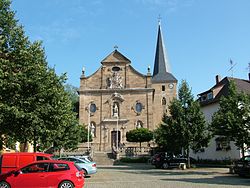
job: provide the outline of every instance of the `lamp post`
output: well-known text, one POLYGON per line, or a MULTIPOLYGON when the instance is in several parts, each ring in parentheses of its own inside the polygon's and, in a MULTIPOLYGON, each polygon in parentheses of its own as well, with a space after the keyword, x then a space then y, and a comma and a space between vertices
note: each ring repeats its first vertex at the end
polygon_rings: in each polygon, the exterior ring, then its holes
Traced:
POLYGON ((90 107, 91 103, 89 103, 88 108, 88 123, 87 136, 87 147, 89 153, 89 138, 90 134, 89 136, 90 126, 90 107))

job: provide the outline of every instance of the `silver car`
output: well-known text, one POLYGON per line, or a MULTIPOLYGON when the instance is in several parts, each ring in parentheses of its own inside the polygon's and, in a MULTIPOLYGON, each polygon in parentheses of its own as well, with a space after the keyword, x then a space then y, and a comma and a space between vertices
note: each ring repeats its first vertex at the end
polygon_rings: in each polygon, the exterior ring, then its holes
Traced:
POLYGON ((97 171, 96 163, 91 161, 85 160, 84 158, 72 157, 62 157, 57 160, 62 160, 74 162, 76 164, 84 171, 85 175, 85 176, 93 174, 95 174, 97 171))

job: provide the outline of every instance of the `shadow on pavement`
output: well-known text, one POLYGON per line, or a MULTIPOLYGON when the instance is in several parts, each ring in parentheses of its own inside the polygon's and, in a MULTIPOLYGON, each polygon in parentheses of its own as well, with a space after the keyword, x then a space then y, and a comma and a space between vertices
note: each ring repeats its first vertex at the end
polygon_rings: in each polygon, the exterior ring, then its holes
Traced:
POLYGON ((249 188, 250 183, 250 179, 243 178, 237 177, 239 176, 235 176, 231 175, 233 176, 216 176, 209 178, 189 178, 177 179, 173 179, 169 178, 161 179, 163 181, 171 181, 186 182, 198 184, 222 185, 233 185, 244 186, 248 186, 249 188))

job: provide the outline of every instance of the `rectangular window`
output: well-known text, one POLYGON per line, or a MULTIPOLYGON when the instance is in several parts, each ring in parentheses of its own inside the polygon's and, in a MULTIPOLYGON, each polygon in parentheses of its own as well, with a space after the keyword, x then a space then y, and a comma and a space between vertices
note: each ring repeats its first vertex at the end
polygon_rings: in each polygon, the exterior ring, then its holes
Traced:
POLYGON ((162 91, 165 91, 165 85, 162 85, 162 91))
POLYGON ((213 93, 211 92, 207 94, 207 99, 209 100, 213 99, 213 93))

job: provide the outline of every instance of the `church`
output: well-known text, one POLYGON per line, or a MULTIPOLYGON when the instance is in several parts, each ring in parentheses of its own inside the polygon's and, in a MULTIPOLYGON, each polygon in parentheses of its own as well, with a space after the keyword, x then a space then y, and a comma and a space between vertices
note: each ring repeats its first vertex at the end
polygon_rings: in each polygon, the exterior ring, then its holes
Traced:
POLYGON ((134 129, 143 127, 152 130, 156 129, 161 121, 163 114, 167 112, 169 103, 172 99, 176 97, 177 84, 177 80, 170 71, 170 66, 165 47, 162 32, 161 25, 159 22, 154 65, 152 75, 149 67, 147 74, 143 74, 134 69, 131 61, 116 49, 100 62, 100 68, 91 75, 85 75, 84 69, 80 78, 79 98, 79 118, 80 124, 87 125, 92 136, 91 148, 95 151, 111 151, 114 147, 116 148, 122 144, 127 146, 134 145, 126 141, 126 132, 134 129))

